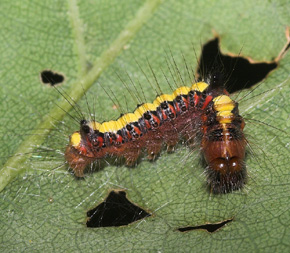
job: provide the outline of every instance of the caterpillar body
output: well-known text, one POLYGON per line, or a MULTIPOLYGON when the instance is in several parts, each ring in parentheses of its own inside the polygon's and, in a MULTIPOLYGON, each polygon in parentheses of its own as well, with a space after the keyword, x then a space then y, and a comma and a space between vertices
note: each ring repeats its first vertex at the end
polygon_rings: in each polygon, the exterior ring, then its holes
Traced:
POLYGON ((73 133, 70 137, 70 141, 65 152, 65 158, 77 177, 83 177, 85 168, 94 162, 109 156, 114 156, 120 158, 125 158, 125 165, 134 166, 143 149, 147 151, 148 159, 153 160, 160 152, 164 143, 168 150, 172 150, 180 139, 185 139, 190 143, 199 144, 205 161, 207 164, 206 171, 208 184, 212 193, 227 193, 242 188, 246 181, 245 153, 247 143, 243 131, 245 124, 243 119, 239 114, 238 103, 233 101, 226 90, 222 88, 215 88, 216 77, 214 76, 207 82, 198 82, 189 87, 183 86, 178 88, 171 94, 163 94, 159 96, 151 103, 145 103, 138 106, 133 113, 128 113, 120 116, 117 120, 100 123, 94 121, 80 120, 80 130, 73 133))

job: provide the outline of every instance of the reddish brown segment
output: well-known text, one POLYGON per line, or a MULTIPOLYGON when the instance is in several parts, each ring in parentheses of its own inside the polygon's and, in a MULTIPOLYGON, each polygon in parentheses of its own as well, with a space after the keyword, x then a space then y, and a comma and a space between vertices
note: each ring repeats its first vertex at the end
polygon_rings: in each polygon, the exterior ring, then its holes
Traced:
MULTIPOLYGON (((209 184, 212 192, 217 193, 225 193, 242 188, 246 181, 246 174, 244 161, 246 152, 246 140, 242 132, 244 124, 240 125, 230 123, 232 124, 218 124, 217 128, 221 131, 216 139, 212 138, 209 138, 210 132, 204 135, 202 139, 201 145, 206 163, 208 164, 207 172, 209 184), (235 129, 234 133, 230 133, 229 129, 235 129)), ((213 129, 212 131, 217 131, 217 129, 213 129)))
POLYGON ((237 104, 228 97, 224 104, 220 102, 215 105, 213 99, 223 97, 224 91, 216 91, 216 92, 204 90, 203 92, 195 91, 191 91, 187 94, 178 96, 172 101, 163 101, 155 111, 146 111, 138 121, 130 122, 116 133, 112 132, 100 133, 86 125, 81 127, 81 143, 76 147, 69 145, 66 150, 65 157, 69 165, 74 171, 75 175, 79 177, 84 176, 83 172, 87 166, 100 159, 111 156, 125 158, 125 164, 131 166, 135 165, 137 160, 140 156, 143 149, 147 151, 148 159, 152 160, 159 154, 162 148, 163 144, 166 144, 168 151, 172 150, 180 139, 186 139, 189 143, 200 144, 203 154, 205 160, 208 165, 206 171, 208 179, 208 184, 212 192, 217 193, 225 193, 242 188, 246 180, 246 174, 244 161, 246 149, 246 140, 243 134, 244 122, 238 113, 237 104), (217 114, 224 113, 225 117, 217 114), (220 122, 230 122, 226 124, 220 122))
POLYGON ((79 177, 83 177, 84 175, 84 169, 96 159, 94 158, 90 158, 87 156, 81 155, 78 150, 71 146, 67 146, 65 153, 65 158, 69 165, 69 167, 73 169, 75 176, 79 177))

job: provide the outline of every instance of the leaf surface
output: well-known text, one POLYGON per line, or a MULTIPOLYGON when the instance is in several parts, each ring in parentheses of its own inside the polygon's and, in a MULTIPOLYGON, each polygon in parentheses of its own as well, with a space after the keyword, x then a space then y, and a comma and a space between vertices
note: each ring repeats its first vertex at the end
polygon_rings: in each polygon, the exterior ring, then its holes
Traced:
MULTIPOLYGON (((51 70, 64 75, 65 80, 61 88, 64 95, 77 101, 84 115, 94 113, 98 121, 114 119, 122 112, 133 111, 138 102, 151 102, 160 91, 167 93, 172 91, 163 76, 162 68, 172 82, 166 66, 166 58, 174 58, 182 74, 186 72, 182 53, 195 70, 201 45, 213 37, 213 32, 221 37, 221 48, 224 53, 241 54, 256 61, 269 61, 276 58, 286 43, 285 30, 289 23, 289 8, 286 2, 244 1, 164 1, 75 1, 48 1, 41 3, 34 1, 0 1, 1 21, 0 52, 3 65, 0 73, 1 109, 1 169, 0 174, 1 200, 1 250, 34 251, 123 251, 127 250, 184 251, 284 251, 289 247, 289 180, 289 135, 277 129, 285 131, 290 128, 289 113, 289 79, 290 67, 289 54, 285 54, 276 70, 272 72, 264 82, 245 99, 240 101, 240 112, 247 119, 255 119, 266 123, 249 120, 245 130, 254 153, 246 158, 249 180, 244 190, 224 195, 211 195, 207 189, 198 150, 193 151, 181 146, 172 154, 163 153, 159 159, 152 163, 145 159, 135 168, 120 166, 106 166, 103 170, 88 174, 84 180, 77 180, 67 171, 62 155, 70 134, 80 127, 70 115, 79 120, 79 116, 56 90, 40 82, 40 73, 44 70, 51 70), (119 189, 125 190, 130 201, 153 214, 150 218, 138 221, 128 226, 92 229, 85 226, 86 212, 104 200, 110 191, 119 189), (221 222, 230 219, 234 220, 213 234, 199 229, 182 233, 177 228, 221 222), (160 90, 154 82, 147 60, 155 72, 160 90), (119 80, 118 75, 125 80, 126 86, 119 80)), ((245 91, 240 94, 237 100, 250 92, 245 91)))

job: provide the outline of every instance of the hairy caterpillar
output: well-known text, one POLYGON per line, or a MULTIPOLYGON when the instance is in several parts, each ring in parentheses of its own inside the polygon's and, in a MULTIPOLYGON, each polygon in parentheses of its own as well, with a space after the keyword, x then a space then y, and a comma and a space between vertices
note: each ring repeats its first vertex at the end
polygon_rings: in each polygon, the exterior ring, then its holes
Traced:
POLYGON ((158 155, 165 143, 168 150, 172 150, 181 137, 191 143, 199 143, 207 166, 206 171, 209 185, 212 192, 217 193, 226 193, 242 188, 246 181, 246 170, 244 161, 246 149, 246 140, 243 133, 243 129, 245 125, 243 118, 239 115, 238 104, 231 99, 227 91, 217 85, 220 81, 219 76, 214 74, 208 78, 206 82, 198 82, 189 87, 183 86, 178 88, 171 94, 163 94, 157 97, 153 102, 139 105, 134 112, 122 115, 116 120, 99 123, 95 121, 80 120, 80 130, 73 133, 70 138, 70 142, 66 149, 65 158, 77 177, 82 177, 84 169, 93 162, 109 156, 113 156, 125 158, 125 163, 130 166, 135 164, 143 149, 147 151, 148 159, 152 160, 158 155))

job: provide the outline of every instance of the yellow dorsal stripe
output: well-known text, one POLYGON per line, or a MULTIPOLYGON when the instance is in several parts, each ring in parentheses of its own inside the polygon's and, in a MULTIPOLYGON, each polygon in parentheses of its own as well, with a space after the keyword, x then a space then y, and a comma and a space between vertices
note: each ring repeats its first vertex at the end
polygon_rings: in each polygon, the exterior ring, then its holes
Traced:
POLYGON ((174 100, 174 96, 171 94, 163 94, 159 96, 154 100, 153 104, 157 107, 163 102, 167 101, 170 102, 174 100))
POLYGON ((100 123, 94 121, 90 121, 88 124, 88 126, 94 130, 99 130, 101 125, 100 123))
POLYGON ((123 128, 116 122, 118 121, 109 121, 107 122, 103 122, 100 127, 99 131, 103 133, 108 132, 115 132, 119 130, 121 128, 119 127, 123 128))
POLYGON ((229 117, 230 117, 234 114, 229 111, 220 111, 222 112, 218 112, 216 115, 219 117, 226 117, 224 118, 229 117))
POLYGON ((70 140, 70 145, 76 147, 78 147, 80 144, 81 140, 81 136, 79 132, 75 132, 71 135, 70 140))
POLYGON ((218 122, 222 124, 228 124, 232 122, 232 118, 221 118, 217 120, 219 121, 218 122))
POLYGON ((146 103, 141 105, 134 111, 134 115, 137 111, 142 117, 144 113, 148 111, 155 111, 157 108, 157 106, 151 103, 146 103))
MULTIPOLYGON (((171 94, 163 94, 159 96, 151 103, 145 103, 139 106, 133 113, 129 113, 125 114, 115 121, 109 121, 100 123, 93 121, 89 122, 88 126, 94 130, 98 130, 103 133, 108 132, 116 132, 120 130, 130 123, 136 122, 142 117, 145 112, 150 111, 156 111, 160 104, 165 101, 172 102, 177 96, 182 95, 186 95, 192 90, 196 90, 202 92, 206 89, 209 85, 203 82, 199 82, 194 84, 190 87, 184 86, 178 88, 171 94)), ((220 112, 221 111, 230 111, 234 108, 234 104, 231 99, 226 96, 220 96, 215 99, 215 109, 220 112), (226 100, 227 97, 229 101, 226 100)), ((70 139, 71 146, 78 146, 81 141, 81 136, 79 132, 74 132, 70 139)))
POLYGON ((193 90, 202 92, 206 89, 207 89, 209 85, 207 83, 203 82, 197 82, 199 83, 195 83, 191 86, 190 90, 193 90))
POLYGON ((177 96, 182 95, 187 95, 190 91, 191 89, 189 87, 183 86, 184 87, 180 87, 176 89, 173 93, 174 100, 177 96))
POLYGON ((221 111, 223 112, 218 112, 217 115, 217 120, 220 121, 218 122, 222 124, 227 123, 231 123, 232 121, 232 119, 233 113, 232 113, 229 111, 221 111))
POLYGON ((232 99, 229 97, 225 95, 221 95, 213 99, 214 105, 214 110, 219 111, 217 112, 227 111, 231 112, 234 109, 235 105, 232 99))
POLYGON ((214 105, 214 110, 218 111, 217 112, 217 120, 222 124, 232 123, 232 117, 233 115, 232 110, 234 109, 235 105, 234 101, 228 96, 224 95, 222 95, 213 99, 214 105))
POLYGON ((137 122, 140 118, 142 115, 141 116, 138 112, 136 113, 129 113, 125 114, 116 121, 120 122, 120 125, 122 125, 122 128, 126 126, 128 124, 133 122, 137 122))

